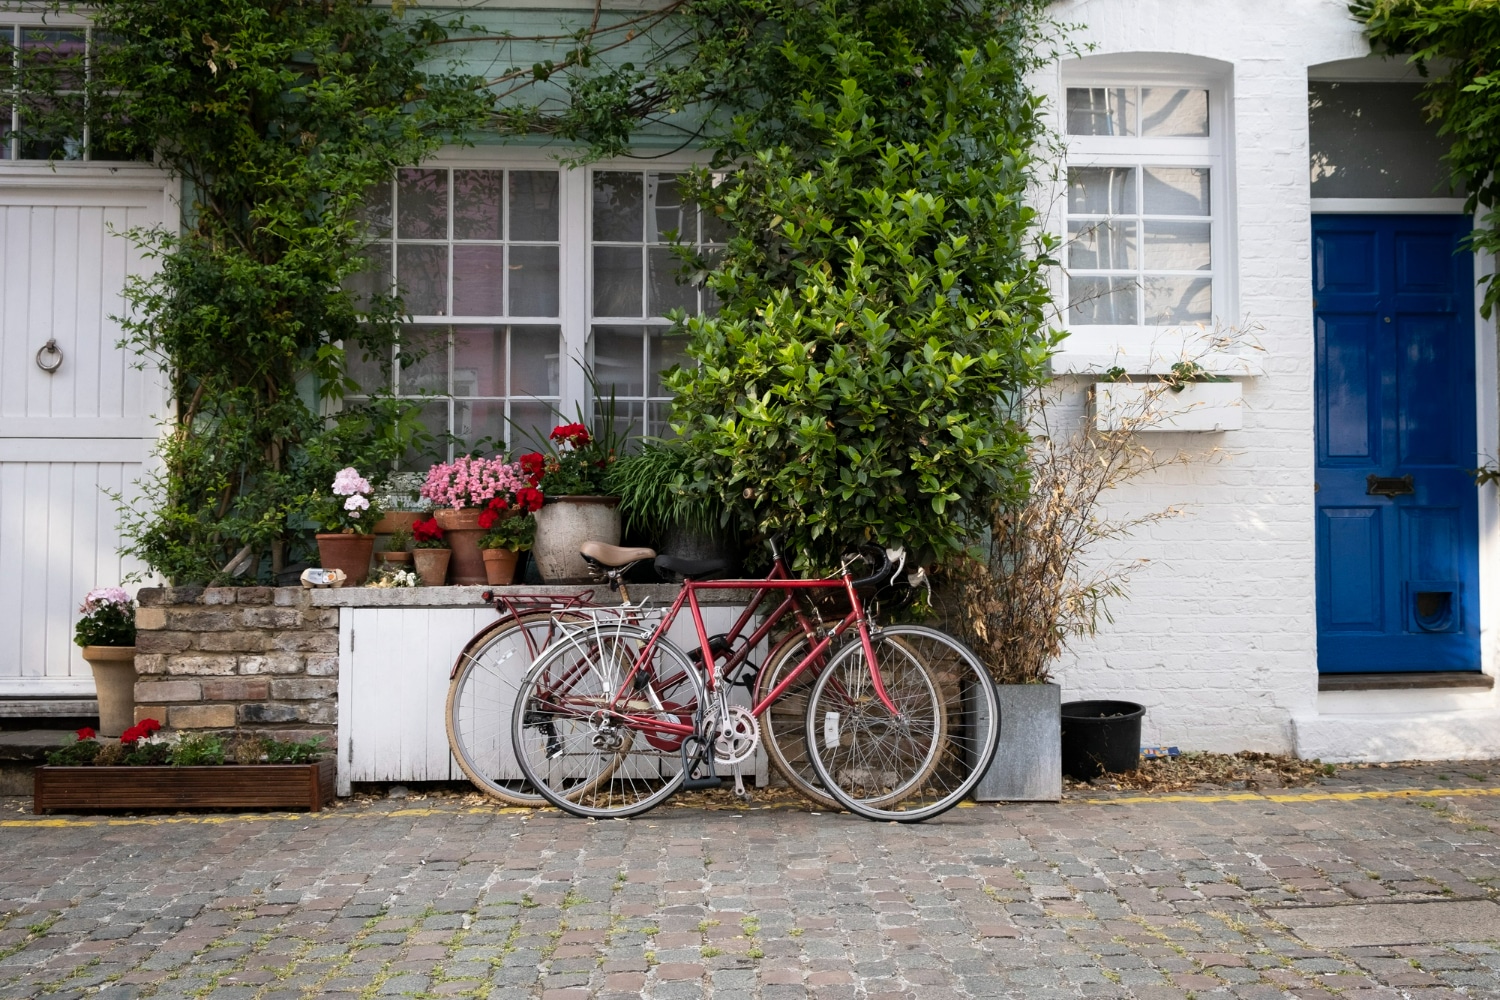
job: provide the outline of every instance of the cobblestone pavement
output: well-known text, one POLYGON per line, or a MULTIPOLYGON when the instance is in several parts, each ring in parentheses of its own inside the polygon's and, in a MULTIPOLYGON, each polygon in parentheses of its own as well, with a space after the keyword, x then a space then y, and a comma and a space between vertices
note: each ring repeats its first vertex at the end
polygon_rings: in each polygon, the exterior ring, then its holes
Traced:
POLYGON ((1500 763, 1436 768, 1352 772, 1314 789, 1102 799, 1076 792, 1060 805, 968 806, 922 826, 897 826, 787 808, 743 811, 665 808, 631 822, 586 822, 552 812, 501 811, 451 798, 365 802, 314 815, 34 818, 25 799, 0 800, 0 996, 276 1000, 325 995, 391 996, 744 998, 955 997, 1313 998, 1500 997, 1500 921, 1474 920, 1463 940, 1376 947, 1315 948, 1290 933, 1288 908, 1337 903, 1346 914, 1373 902, 1426 900, 1500 909, 1500 763))

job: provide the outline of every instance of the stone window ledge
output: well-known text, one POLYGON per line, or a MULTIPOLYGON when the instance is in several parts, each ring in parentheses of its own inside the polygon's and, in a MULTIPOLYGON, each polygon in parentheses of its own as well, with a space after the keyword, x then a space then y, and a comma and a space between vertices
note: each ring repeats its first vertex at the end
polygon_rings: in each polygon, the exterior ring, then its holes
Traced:
POLYGON ((1376 691, 1418 689, 1493 689, 1495 680, 1492 675, 1476 671, 1433 672, 1320 674, 1318 691, 1376 691))
MULTIPOLYGON (((599 604, 618 604, 621 598, 602 583, 592 584, 496 587, 480 586, 460 586, 397 588, 352 587, 312 589, 311 602, 316 607, 380 608, 421 608, 486 606, 482 596, 486 591, 517 597, 566 597, 592 593, 592 600, 599 604)), ((631 599, 637 603, 649 599, 651 607, 669 607, 676 598, 680 588, 674 584, 627 584, 631 599)), ((751 591, 738 589, 706 592, 700 595, 701 605, 742 605, 748 601, 751 591)))

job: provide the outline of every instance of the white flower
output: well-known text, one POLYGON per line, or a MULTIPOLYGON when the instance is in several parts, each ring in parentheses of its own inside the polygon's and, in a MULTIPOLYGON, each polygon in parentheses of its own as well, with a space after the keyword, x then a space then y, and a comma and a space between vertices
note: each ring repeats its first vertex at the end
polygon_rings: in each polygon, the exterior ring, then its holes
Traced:
POLYGON ((359 494, 369 494, 372 490, 371 486, 367 479, 361 477, 354 467, 346 467, 336 474, 332 487, 334 494, 342 496, 349 496, 359 494))
POLYGON ((351 512, 351 516, 355 517, 359 516, 358 512, 368 509, 370 505, 369 501, 363 496, 355 494, 348 497, 344 504, 344 510, 351 512))

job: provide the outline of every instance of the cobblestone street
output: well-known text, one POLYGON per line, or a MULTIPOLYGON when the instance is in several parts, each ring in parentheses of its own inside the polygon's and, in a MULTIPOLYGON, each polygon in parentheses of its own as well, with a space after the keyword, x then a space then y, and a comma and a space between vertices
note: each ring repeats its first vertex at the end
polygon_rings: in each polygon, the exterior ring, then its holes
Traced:
POLYGON ((586 822, 552 812, 500 811, 451 797, 346 804, 323 814, 251 816, 31 817, 27 798, 5 799, 0 829, 0 997, 287 999, 310 996, 645 997, 1123 997, 1150 998, 1500 997, 1500 764, 1352 771, 1312 789, 1201 795, 1093 797, 1073 792, 1062 805, 968 806, 922 826, 895 826, 789 808, 729 809, 665 808, 632 822, 586 822))

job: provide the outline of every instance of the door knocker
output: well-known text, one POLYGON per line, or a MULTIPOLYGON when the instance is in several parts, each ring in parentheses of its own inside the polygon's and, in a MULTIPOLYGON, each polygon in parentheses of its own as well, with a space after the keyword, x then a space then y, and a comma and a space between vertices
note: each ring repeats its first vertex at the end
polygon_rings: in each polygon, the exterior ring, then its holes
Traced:
POLYGON ((56 372, 62 364, 64 359, 63 353, 56 343, 55 338, 50 338, 37 352, 35 358, 37 366, 43 371, 49 374, 56 372))

